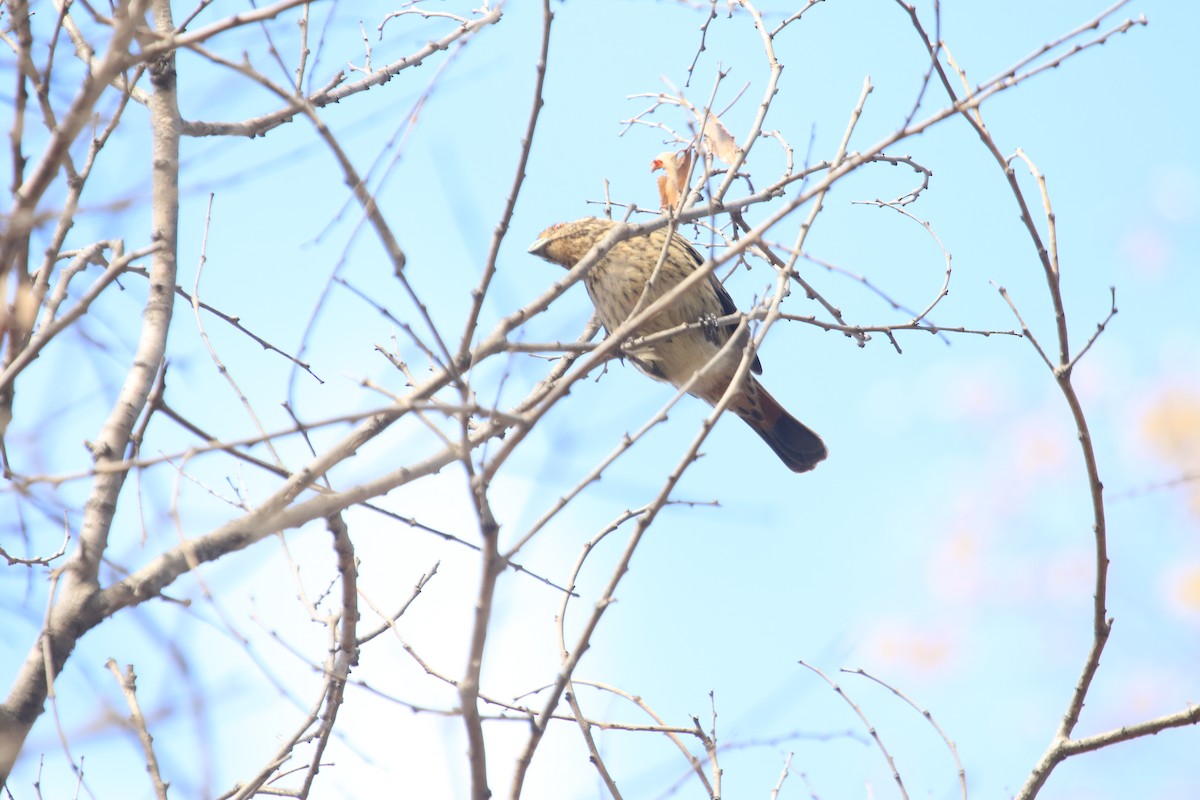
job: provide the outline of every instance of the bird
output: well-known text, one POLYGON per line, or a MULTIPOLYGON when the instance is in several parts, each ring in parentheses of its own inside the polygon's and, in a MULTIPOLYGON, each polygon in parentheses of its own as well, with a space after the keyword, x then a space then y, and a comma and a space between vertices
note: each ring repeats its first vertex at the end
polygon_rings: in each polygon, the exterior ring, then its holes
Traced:
MULTIPOLYGON (((711 320, 737 313, 737 307, 725 287, 713 274, 683 292, 671 305, 631 334, 641 338, 688 323, 703 323, 666 339, 638 346, 626 354, 637 369, 655 379, 681 388, 704 370, 687 392, 715 406, 723 397, 738 369, 749 332, 734 323, 718 326, 711 320), (740 339, 718 357, 722 348, 736 333, 740 339)), ((703 264, 704 259, 684 236, 663 228, 616 243, 582 278, 600 321, 609 335, 631 316, 675 287, 703 264), (658 274, 649 282, 661 258, 658 274)), ((757 354, 751 363, 752 375, 747 375, 727 408, 748 424, 790 470, 799 473, 808 472, 828 456, 823 439, 785 410, 754 377, 763 370, 757 354)), ((549 226, 530 247, 528 252, 570 270, 603 238, 619 224, 611 220, 591 217, 549 226)))

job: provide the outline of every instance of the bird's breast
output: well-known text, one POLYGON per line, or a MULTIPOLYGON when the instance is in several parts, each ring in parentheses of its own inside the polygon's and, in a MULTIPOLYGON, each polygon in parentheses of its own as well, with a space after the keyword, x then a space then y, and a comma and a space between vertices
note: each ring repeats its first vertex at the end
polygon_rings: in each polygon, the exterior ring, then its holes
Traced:
MULTIPOLYGON (((674 272, 664 263, 649 288, 647 279, 653 271, 653 262, 648 266, 628 260, 610 257, 597 265, 586 277, 585 283, 601 322, 610 333, 626 321, 636 308, 639 312, 676 286, 687 275, 674 272), (644 293, 647 298, 639 304, 644 293)), ((724 341, 713 342, 697 327, 663 340, 639 347, 629 353, 634 364, 651 377, 679 386, 691 379, 695 372, 709 363, 724 341)), ((707 282, 701 282, 677 298, 674 302, 651 320, 638 327, 635 336, 647 336, 722 313, 719 301, 707 282)))

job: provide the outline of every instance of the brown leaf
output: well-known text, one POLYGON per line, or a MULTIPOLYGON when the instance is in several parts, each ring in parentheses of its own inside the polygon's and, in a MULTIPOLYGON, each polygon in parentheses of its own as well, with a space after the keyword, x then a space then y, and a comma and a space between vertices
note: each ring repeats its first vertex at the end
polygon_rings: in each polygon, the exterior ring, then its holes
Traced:
POLYGON ((660 198, 660 206, 663 211, 677 210, 686 196, 692 160, 690 147, 676 153, 662 152, 651 161, 651 172, 661 169, 665 172, 657 181, 660 198))
POLYGON ((702 135, 705 147, 717 158, 727 165, 732 165, 737 161, 740 151, 736 141, 722 122, 710 113, 704 119, 704 124, 702 135))

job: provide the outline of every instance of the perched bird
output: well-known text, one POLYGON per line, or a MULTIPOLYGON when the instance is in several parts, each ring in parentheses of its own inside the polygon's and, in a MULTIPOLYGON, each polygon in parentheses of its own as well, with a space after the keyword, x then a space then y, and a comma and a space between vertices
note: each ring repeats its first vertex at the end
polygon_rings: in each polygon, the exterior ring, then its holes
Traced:
MULTIPOLYGON (((611 333, 629 318, 645 292, 639 311, 680 283, 703 263, 703 259, 685 238, 676 233, 660 230, 617 243, 583 278, 602 325, 611 333), (666 255, 651 287, 646 287, 666 245, 666 255)), ((637 368, 653 378, 681 387, 702 369, 706 369, 688 392, 714 405, 723 397, 740 363, 747 332, 714 363, 709 364, 735 332, 738 326, 707 324, 638 348, 627 355, 637 368)), ((809 471, 828 454, 820 437, 789 414, 752 376, 748 375, 728 407, 762 437, 788 468, 796 472, 809 471)), ((635 335, 646 336, 688 323, 702 322, 738 312, 732 298, 715 276, 711 275, 685 292, 671 306, 638 329, 635 335)), ((585 218, 573 222, 556 224, 545 230, 528 252, 570 269, 617 224, 600 218, 585 218)), ((750 369, 760 375, 761 364, 756 355, 750 369)))

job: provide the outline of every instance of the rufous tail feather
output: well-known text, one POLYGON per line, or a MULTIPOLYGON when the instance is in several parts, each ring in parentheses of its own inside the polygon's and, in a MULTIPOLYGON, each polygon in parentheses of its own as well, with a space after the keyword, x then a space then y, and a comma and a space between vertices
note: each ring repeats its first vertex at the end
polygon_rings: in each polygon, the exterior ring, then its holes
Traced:
POLYGON ((790 414, 756 381, 750 377, 751 385, 729 408, 742 419, 765 441, 788 468, 797 473, 807 472, 827 457, 828 452, 821 438, 814 432, 790 414))

